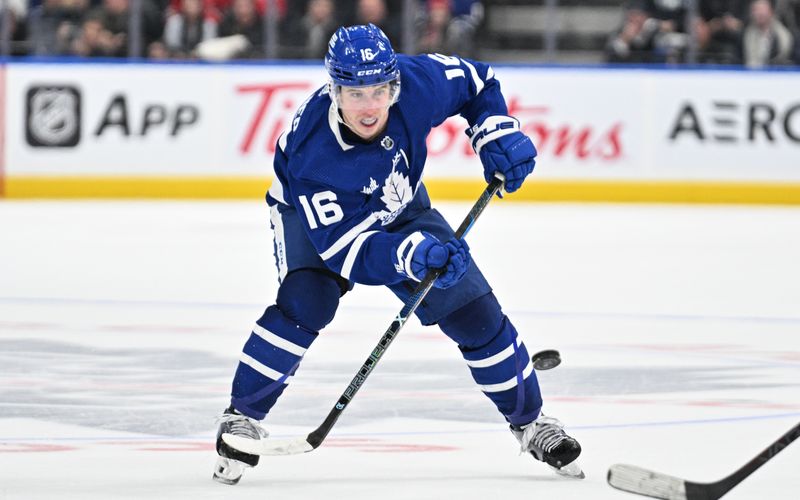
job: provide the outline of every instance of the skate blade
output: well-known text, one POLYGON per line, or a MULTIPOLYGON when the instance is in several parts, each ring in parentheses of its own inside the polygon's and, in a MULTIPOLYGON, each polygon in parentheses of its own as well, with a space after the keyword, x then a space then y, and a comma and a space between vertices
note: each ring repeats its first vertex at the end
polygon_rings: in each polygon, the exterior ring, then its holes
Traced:
POLYGON ((212 478, 217 482, 227 485, 236 485, 240 480, 243 474, 245 468, 249 467, 248 465, 235 460, 230 459, 223 457, 218 457, 212 478))
POLYGON ((576 461, 574 461, 560 468, 550 466, 556 473, 562 476, 571 478, 576 479, 584 479, 585 475, 581 468, 576 461))

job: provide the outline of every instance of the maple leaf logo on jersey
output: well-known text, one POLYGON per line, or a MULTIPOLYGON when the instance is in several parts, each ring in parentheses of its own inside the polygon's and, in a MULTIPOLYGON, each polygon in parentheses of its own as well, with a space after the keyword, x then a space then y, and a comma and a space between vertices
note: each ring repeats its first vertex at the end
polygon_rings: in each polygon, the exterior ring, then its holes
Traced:
POLYGON ((408 177, 393 169, 386 181, 382 189, 383 194, 380 199, 386 206, 388 210, 381 211, 379 214, 383 226, 389 224, 395 220, 397 216, 401 213, 407 204, 413 197, 413 192, 408 177))

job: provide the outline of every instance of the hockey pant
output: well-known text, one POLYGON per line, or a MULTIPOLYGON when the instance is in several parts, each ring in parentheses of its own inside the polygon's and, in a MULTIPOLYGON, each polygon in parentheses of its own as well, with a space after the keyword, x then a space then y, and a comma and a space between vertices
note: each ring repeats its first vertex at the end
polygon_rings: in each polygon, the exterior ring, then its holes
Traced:
MULTIPOLYGON (((269 307, 257 322, 244 347, 233 382, 232 403, 235 408, 247 416, 260 420, 266 416, 295 374, 305 352, 316 338, 320 330, 332 320, 338 306, 341 289, 337 281, 326 274, 311 270, 299 270, 288 274, 281 285, 275 305, 269 307)), ((516 425, 525 425, 537 417, 542 404, 538 383, 527 350, 492 293, 488 293, 444 317, 438 322, 442 331, 457 343, 477 384, 509 422, 516 425)))

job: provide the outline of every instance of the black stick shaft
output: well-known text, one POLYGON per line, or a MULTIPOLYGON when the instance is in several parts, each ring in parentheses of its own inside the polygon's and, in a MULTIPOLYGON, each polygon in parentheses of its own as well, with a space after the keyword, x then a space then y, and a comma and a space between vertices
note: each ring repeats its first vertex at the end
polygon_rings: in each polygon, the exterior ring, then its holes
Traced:
MULTIPOLYGON (((307 436, 306 440, 313 448, 317 448, 324 440, 348 404, 355 395, 410 316, 417 308, 432 287, 437 277, 441 274, 442 270, 430 270, 417 286, 412 294, 407 300, 402 309, 391 324, 338 400, 321 425, 307 436)), ((492 199, 500 190, 503 186, 503 180, 496 177, 489 184, 474 205, 455 233, 456 238, 464 237, 492 199)))
POLYGON ((701 484, 686 481, 687 499, 718 499, 770 460, 800 436, 800 422, 791 429, 771 444, 759 454, 738 470, 727 477, 717 482, 709 484, 701 484))

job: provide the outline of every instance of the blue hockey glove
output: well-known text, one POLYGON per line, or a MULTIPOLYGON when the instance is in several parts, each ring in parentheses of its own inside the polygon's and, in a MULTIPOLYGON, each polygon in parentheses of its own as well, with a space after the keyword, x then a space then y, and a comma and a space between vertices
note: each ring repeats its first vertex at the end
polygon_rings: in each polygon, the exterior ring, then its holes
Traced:
POLYGON ((426 232, 415 232, 403 241, 397 251, 398 263, 397 268, 400 273, 416 281, 421 281, 429 270, 443 268, 444 270, 434 283, 435 287, 444 289, 453 286, 464 276, 471 260, 467 243, 463 239, 459 240, 454 238, 445 243, 441 243, 437 238, 426 232))
POLYGON ((518 119, 507 116, 498 115, 487 117, 482 123, 466 130, 474 150, 479 156, 484 168, 484 176, 487 183, 493 179, 495 172, 499 172, 505 176, 504 191, 511 193, 519 189, 525 179, 534 169, 537 152, 530 138, 521 132, 518 119))

